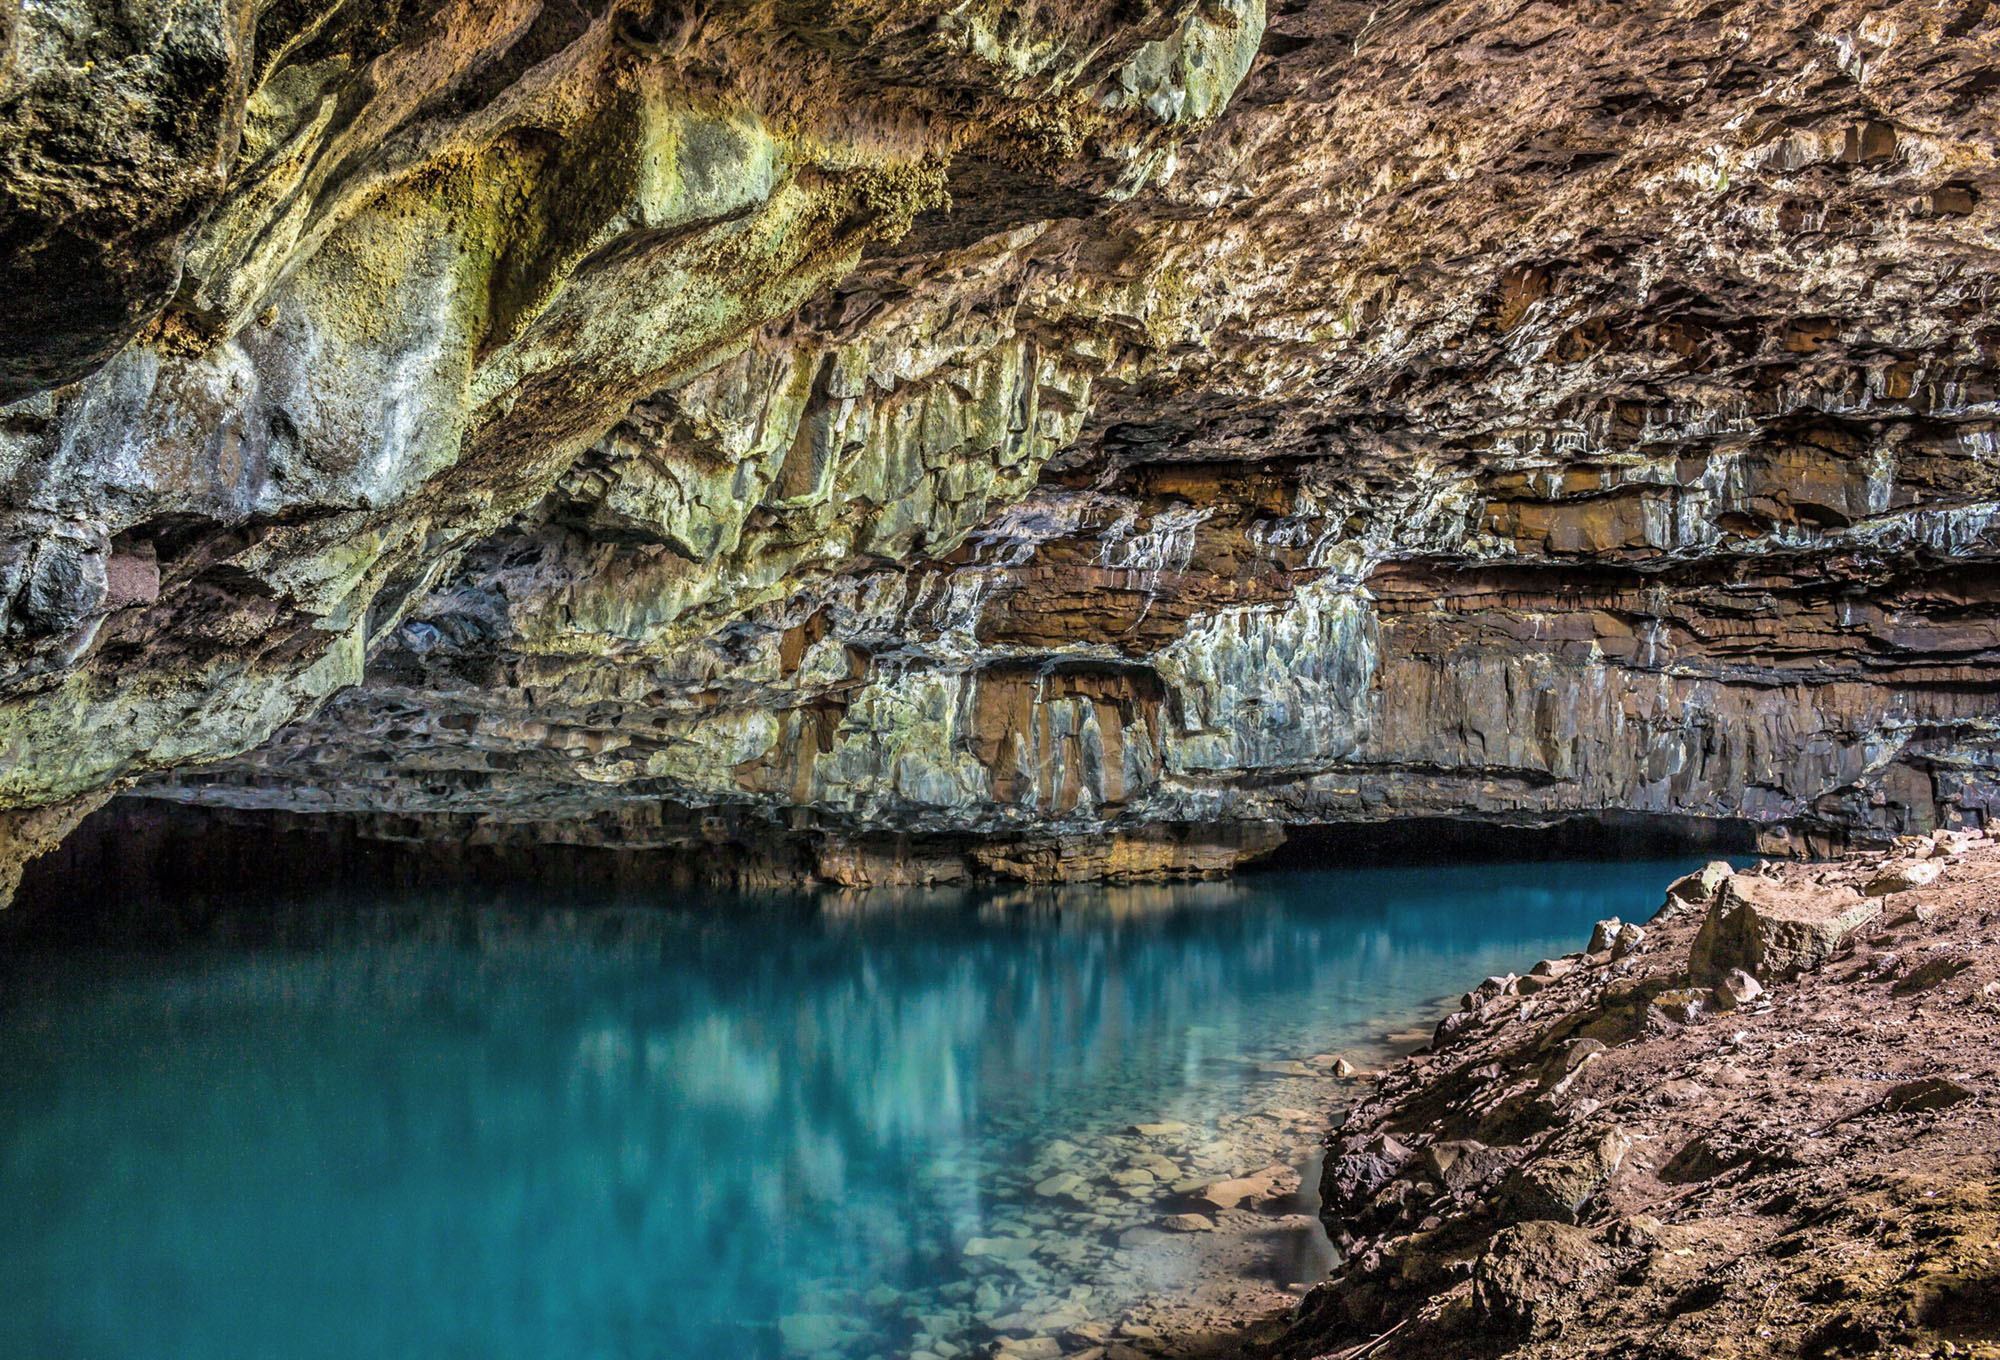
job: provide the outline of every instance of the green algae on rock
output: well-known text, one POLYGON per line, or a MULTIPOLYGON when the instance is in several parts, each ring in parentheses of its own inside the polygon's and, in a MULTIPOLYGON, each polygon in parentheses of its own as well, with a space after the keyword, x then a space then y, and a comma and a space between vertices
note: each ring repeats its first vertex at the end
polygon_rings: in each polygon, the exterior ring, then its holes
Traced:
POLYGON ((40 807, 134 777, 152 794, 212 804, 581 824, 666 802, 796 838, 788 863, 878 858, 882 837, 946 838, 965 873, 1044 863, 1035 846, 1154 845, 1147 828, 1218 827, 1205 867, 1283 824, 1437 814, 1530 825, 1601 810, 1759 824, 1771 848, 1816 849, 1989 818, 2000 805, 2000 735, 1989 707, 2000 637, 1989 243, 2000 201, 1980 83, 2000 36, 1978 6, 1592 4, 1564 14, 1451 3, 1385 11, 1329 0, 1268 17, 1256 5, 872 6, 268 6, 249 28, 182 6, 215 61, 179 70, 135 28, 84 39, 80 1, 22 11, 0 110, 21 151, 0 168, 0 236, 13 258, 153 260, 96 272, 67 338, 19 333, 1 429, 1 802, 40 807), (117 119, 52 114, 59 93, 93 79, 188 107, 175 141, 145 140, 100 184, 34 167, 106 153, 117 119), (219 173, 166 173, 213 142, 219 173), (135 211, 135 182, 178 209, 135 211))

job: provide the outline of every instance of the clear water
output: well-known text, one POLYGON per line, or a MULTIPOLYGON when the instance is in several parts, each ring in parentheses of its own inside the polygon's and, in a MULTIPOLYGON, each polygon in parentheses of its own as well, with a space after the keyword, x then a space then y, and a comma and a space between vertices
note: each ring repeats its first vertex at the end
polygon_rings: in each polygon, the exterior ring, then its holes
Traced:
POLYGON ((1034 1307, 1104 1317, 1171 1276, 1121 1269, 1172 1202, 1168 1189, 1102 1185, 1133 1121, 1185 1121, 1181 1140, 1153 1140, 1188 1173, 1254 1170, 1278 1143, 1308 1152, 1338 1085, 1268 1064, 1381 1048, 1385 1031, 1435 1021, 1443 1001, 1484 975, 1578 948, 1596 918, 1650 915, 1678 862, 1274 873, 1218 884, 713 905, 701 910, 627 904, 580 911, 526 901, 341 903, 280 915, 273 944, 0 960, 0 1355, 53 1360, 584 1360, 940 1355, 977 1345, 994 1315, 1034 1307), (968 1242, 995 1237, 1032 1243, 1017 1259, 964 1255, 968 1242), (1063 1200, 1030 1188, 1068 1165, 1087 1183, 1063 1200))

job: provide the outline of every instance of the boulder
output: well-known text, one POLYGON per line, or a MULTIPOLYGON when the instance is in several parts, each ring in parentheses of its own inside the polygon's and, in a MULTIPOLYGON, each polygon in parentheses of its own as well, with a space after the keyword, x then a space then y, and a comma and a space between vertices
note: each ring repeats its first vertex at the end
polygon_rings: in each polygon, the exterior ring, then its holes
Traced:
POLYGON ((1556 1146, 1519 1168, 1501 1187, 1501 1217, 1514 1222, 1545 1220, 1576 1223, 1609 1179, 1619 1168, 1632 1145, 1632 1138, 1621 1128, 1614 1127, 1560 1140, 1556 1146))
POLYGON ((1610 1252, 1595 1234, 1563 1223, 1539 1221, 1514 1225, 1497 1234, 1473 1268, 1473 1309, 1482 1321, 1502 1331, 1544 1336, 1565 1316, 1574 1312, 1608 1279, 1612 1264, 1610 1252))
POLYGON ((1712 901, 1722 886, 1735 873, 1733 868, 1727 861, 1717 860, 1669 885, 1664 903, 1654 920, 1670 919, 1692 906, 1704 906, 1712 901))
POLYGON ((1865 895, 1872 898, 1892 895, 1929 885, 1940 876, 1943 866, 1941 860, 1928 858, 1896 862, 1886 865, 1868 881, 1863 890, 1865 895))
POLYGON ((1611 949, 1616 938, 1624 923, 1619 919, 1614 917, 1597 922, 1585 952, 1592 954, 1600 953, 1611 949))
POLYGON ((1474 1139, 1460 1139, 1436 1143, 1425 1149, 1423 1160, 1425 1172, 1454 1195, 1476 1192, 1503 1176, 1523 1159, 1523 1150, 1517 1147, 1490 1147, 1474 1139))
POLYGON ((1821 966, 1849 934, 1881 913, 1881 902, 1860 896, 1852 887, 1792 884, 1747 873, 1731 875, 1718 893, 1693 944, 1690 957, 1690 976, 1699 986, 1712 986, 1733 969, 1740 969, 1761 980, 1788 979, 1821 966))
POLYGON ((1328 1161, 1322 1176, 1322 1196, 1329 1211, 1338 1214, 1352 1214, 1362 1207, 1379 1190, 1414 1160, 1414 1152, 1391 1135, 1383 1134, 1364 1140, 1358 1140, 1339 1156, 1328 1161))
POLYGON ((1624 958, 1642 949, 1646 932, 1637 925, 1626 923, 1617 931, 1612 942, 1612 955, 1614 959, 1624 958))

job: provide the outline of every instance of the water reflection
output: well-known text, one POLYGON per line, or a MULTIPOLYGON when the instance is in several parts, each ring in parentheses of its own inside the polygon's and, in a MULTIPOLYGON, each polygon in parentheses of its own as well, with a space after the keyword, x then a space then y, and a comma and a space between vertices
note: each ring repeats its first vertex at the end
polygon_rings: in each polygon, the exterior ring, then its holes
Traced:
MULTIPOLYGON (((206 944, 146 955, 17 956, 0 964, 0 1262, 16 1303, 0 1313, 0 1353, 55 1357, 741 1357, 960 1354, 999 1320, 1106 1316, 1201 1259, 1155 1230, 1192 1185, 1312 1150, 1327 1082, 1296 1067, 1311 1055, 1379 1047, 1384 1031, 1435 1019, 1437 999, 1480 976, 1576 947, 1598 916, 1646 914, 1678 865, 1545 865, 1274 874, 1225 883, 1117 888, 597 906, 489 899, 303 902, 219 916, 206 944), (1168 1121, 1186 1130, 1137 1140, 1127 1126, 1168 1121)), ((1300 1276, 1325 1267, 1293 1222, 1273 1220, 1300 1276)))

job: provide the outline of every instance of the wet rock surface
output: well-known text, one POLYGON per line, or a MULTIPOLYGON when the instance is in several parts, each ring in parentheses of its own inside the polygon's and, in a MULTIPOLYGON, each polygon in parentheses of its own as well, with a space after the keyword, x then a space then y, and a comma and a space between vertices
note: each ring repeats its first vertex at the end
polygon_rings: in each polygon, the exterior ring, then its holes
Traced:
POLYGON ((1469 5, 1078 4, 1039 10, 496 5, 167 6, 127 23, 71 0, 11 10, 0 60, 0 247, 10 278, 0 370, 0 807, 55 807, 135 778, 156 795, 209 804, 589 830, 666 805, 748 828, 745 845, 792 836, 805 875, 869 882, 956 872, 1044 877, 1213 873, 1252 854, 1262 831, 1163 852, 1132 832, 1458 813, 1524 823, 1603 808, 1757 822, 1775 849, 1826 848, 1987 819, 1995 804, 1996 512, 1990 239, 1999 208, 1988 85, 2000 22, 1982 3, 1469 5), (918 843, 939 835, 993 840, 988 859, 918 843))
POLYGON ((1584 952, 1533 970, 1547 985, 1474 991, 1429 1048, 1390 1068, 1332 1136, 1325 1165, 1323 1218, 1345 1259, 1330 1280, 1307 1295, 1287 1336, 1248 1353, 1269 1357, 1490 1355, 1692 1357, 1697 1356, 2000 1355, 2000 1294, 1992 1248, 2000 1229, 2000 1133, 2000 843, 1942 833, 1829 863, 1708 872, 1674 883, 1640 950, 1584 952), (1754 976, 1733 968, 1712 991, 1689 981, 1690 964, 1721 920, 1779 905, 1787 922, 1811 919, 1820 948, 1754 976), (1909 861, 1937 865, 1936 875, 1881 904, 1861 897, 1863 886, 1909 861))

